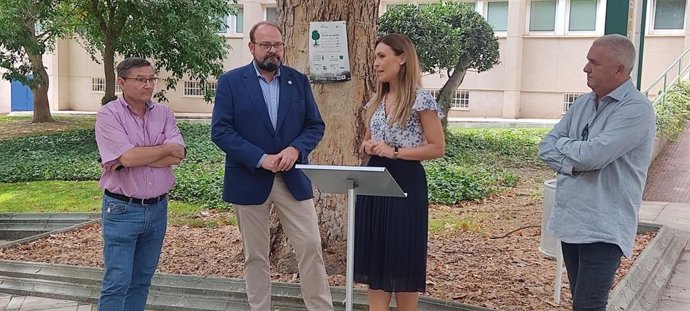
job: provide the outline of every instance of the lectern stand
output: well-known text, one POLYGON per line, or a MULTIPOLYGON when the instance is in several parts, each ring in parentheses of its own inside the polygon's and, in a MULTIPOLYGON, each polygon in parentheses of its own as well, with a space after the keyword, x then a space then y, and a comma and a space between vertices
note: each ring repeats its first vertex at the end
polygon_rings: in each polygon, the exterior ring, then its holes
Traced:
POLYGON ((347 251, 346 288, 345 311, 352 311, 352 296, 354 263, 353 259, 354 253, 354 229, 355 205, 356 195, 369 195, 399 197, 406 197, 406 195, 399 186, 387 170, 383 167, 339 166, 315 165, 298 165, 294 168, 300 169, 308 176, 321 192, 330 193, 348 193, 347 226, 347 251))

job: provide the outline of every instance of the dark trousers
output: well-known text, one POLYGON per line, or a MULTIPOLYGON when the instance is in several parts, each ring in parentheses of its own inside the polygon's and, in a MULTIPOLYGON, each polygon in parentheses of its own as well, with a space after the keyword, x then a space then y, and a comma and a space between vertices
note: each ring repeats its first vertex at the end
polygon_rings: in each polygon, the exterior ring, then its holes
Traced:
POLYGON ((620 247, 614 244, 600 242, 584 244, 573 244, 562 242, 562 249, 563 257, 566 267, 573 299, 573 311, 605 311, 608 299, 609 292, 615 276, 616 271, 620 265, 622 253, 620 247))

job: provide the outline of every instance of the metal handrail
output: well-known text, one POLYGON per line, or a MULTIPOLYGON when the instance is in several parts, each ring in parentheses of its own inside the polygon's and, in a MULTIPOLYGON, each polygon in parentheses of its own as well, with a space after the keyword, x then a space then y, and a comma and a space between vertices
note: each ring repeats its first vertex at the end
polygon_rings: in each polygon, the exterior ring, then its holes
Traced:
POLYGON ((649 97, 649 93, 651 90, 659 85, 659 83, 663 82, 663 86, 660 93, 656 96, 653 102, 655 105, 660 99, 663 105, 665 101, 665 96, 669 88, 674 85, 677 81, 687 73, 689 74, 688 79, 690 79, 690 61, 689 59, 688 64, 683 67, 683 58, 690 53, 690 48, 688 48, 662 73, 658 79, 654 81, 651 85, 642 91, 645 96, 649 97), (669 73, 677 67, 677 73, 675 77, 671 79, 670 83, 668 83, 669 73))

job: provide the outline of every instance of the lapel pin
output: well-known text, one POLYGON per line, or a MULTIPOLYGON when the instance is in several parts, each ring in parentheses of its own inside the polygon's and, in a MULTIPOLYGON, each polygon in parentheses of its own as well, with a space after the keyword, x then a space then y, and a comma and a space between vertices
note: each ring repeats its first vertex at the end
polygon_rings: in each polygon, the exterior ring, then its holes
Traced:
POLYGON ((290 85, 292 84, 292 81, 290 80, 289 79, 287 83, 290 85))

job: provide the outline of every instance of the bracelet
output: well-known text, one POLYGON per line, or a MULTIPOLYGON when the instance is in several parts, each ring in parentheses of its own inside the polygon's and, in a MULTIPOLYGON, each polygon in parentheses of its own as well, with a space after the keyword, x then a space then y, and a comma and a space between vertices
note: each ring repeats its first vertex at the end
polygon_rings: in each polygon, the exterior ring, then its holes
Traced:
POLYGON ((394 147, 394 150, 392 159, 397 159, 399 155, 399 149, 396 145, 396 147, 394 147))

